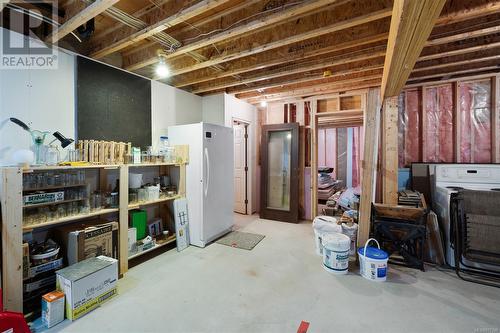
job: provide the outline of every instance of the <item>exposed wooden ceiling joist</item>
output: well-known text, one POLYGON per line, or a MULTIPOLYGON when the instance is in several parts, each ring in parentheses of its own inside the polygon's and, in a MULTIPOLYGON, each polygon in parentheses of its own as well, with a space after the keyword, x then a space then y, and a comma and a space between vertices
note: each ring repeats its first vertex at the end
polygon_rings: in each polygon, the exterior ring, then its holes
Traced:
MULTIPOLYGON (((118 51, 147 38, 166 29, 188 20, 205 12, 223 4, 231 0, 204 0, 195 4, 161 20, 135 33, 112 44, 95 51, 90 55, 93 58, 99 59, 105 56, 118 51)), ((193 49, 189 51, 195 51, 193 49)))
POLYGON ((344 77, 348 75, 359 73, 364 73, 370 71, 382 70, 384 65, 380 64, 376 65, 361 66, 357 68, 353 69, 338 71, 333 75, 325 77, 317 76, 305 77, 294 79, 290 79, 285 82, 263 84, 255 86, 238 88, 231 89, 228 93, 233 94, 240 94, 254 91, 265 90, 274 88, 278 87, 282 87, 286 89, 286 86, 294 84, 311 82, 323 79, 340 78, 344 77))
POLYGON ((364 80, 353 80, 350 82, 344 82, 338 85, 329 85, 325 87, 311 87, 288 92, 277 95, 261 96, 246 98, 243 96, 237 96, 235 97, 243 99, 252 104, 256 104, 264 100, 268 102, 277 101, 285 99, 311 97, 309 96, 321 95, 340 92, 347 91, 362 89, 373 87, 380 86, 381 82, 381 77, 377 78, 373 78, 364 80))
POLYGON ((470 53, 480 51, 484 51, 499 47, 500 47, 500 42, 494 42, 496 43, 483 44, 450 51, 434 54, 432 54, 420 57, 417 61, 423 61, 441 58, 457 55, 466 53, 470 53))
POLYGON ((72 32, 80 26, 103 12, 108 8, 115 4, 120 0, 96 0, 96 1, 84 8, 84 9, 65 21, 65 23, 60 26, 52 31, 46 39, 47 43, 55 43, 65 36, 72 32))
POLYGON ((404 86, 426 42, 443 7, 447 0, 421 0, 417 1, 409 0, 394 0, 393 11, 386 55, 381 89, 382 99, 386 97, 397 96, 404 86))
POLYGON ((413 84, 419 82, 426 80, 435 80, 440 78, 461 75, 472 74, 482 72, 490 71, 495 72, 499 72, 500 68, 497 66, 488 66, 486 67, 478 67, 470 69, 455 71, 449 71, 442 73, 436 73, 429 75, 417 77, 410 77, 407 83, 407 85, 413 84))
POLYGON ((434 65, 418 67, 413 69, 412 74, 415 73, 423 71, 433 70, 447 67, 461 65, 465 65, 478 62, 482 62, 492 60, 500 60, 500 54, 495 56, 479 57, 477 58, 458 61, 452 61, 434 65))
MULTIPOLYGON (((303 60, 314 57, 324 55, 329 53, 342 51, 350 48, 362 46, 383 41, 387 39, 388 34, 383 33, 363 38, 354 40, 347 42, 313 50, 289 55, 285 58, 287 62, 292 62, 298 60, 303 60)), ((256 58, 253 64, 243 67, 238 68, 233 70, 229 70, 214 74, 210 76, 201 76, 195 79, 174 83, 174 86, 179 88, 204 82, 222 78, 251 71, 258 70, 278 65, 283 64, 283 58, 279 53, 276 59, 267 60, 256 58)))
POLYGON ((373 50, 371 49, 356 56, 342 57, 341 59, 337 59, 317 62, 308 66, 303 66, 300 64, 287 67, 279 68, 275 70, 255 76, 249 77, 235 82, 218 85, 211 85, 204 88, 197 89, 191 92, 196 94, 204 92, 216 90, 239 85, 247 84, 259 81, 282 77, 305 72, 319 70, 335 66, 343 65, 349 63, 378 58, 385 56, 385 50, 373 50))
MULTIPOLYGON (((174 76, 205 68, 217 64, 232 61, 281 47, 302 41, 349 28, 385 18, 390 16, 392 10, 388 9, 385 9, 366 15, 361 16, 336 23, 329 26, 316 29, 301 34, 295 35, 263 45, 228 55, 213 58, 209 60, 193 65, 184 68, 173 70, 171 75, 174 76)), ((282 63, 288 61, 283 59, 282 63)))
MULTIPOLYGON (((166 56, 168 58, 176 57, 201 48, 246 34, 265 28, 269 28, 275 25, 306 14, 314 10, 321 8, 326 8, 342 1, 338 0, 316 0, 312 1, 308 1, 304 3, 268 16, 260 19, 254 20, 236 27, 216 34, 212 36, 199 39, 189 44, 184 45, 166 56)), ((125 70, 134 71, 153 64, 157 62, 157 57, 146 54, 145 58, 133 64, 126 66, 125 70)), ((213 63, 204 67, 208 67, 217 64, 213 63)))

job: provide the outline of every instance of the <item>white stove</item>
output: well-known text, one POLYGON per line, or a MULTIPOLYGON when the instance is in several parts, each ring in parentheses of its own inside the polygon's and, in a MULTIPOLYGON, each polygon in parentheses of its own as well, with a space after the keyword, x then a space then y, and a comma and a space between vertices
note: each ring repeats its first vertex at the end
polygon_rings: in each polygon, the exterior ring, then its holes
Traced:
POLYGON ((500 191, 500 164, 440 164, 434 166, 433 207, 439 219, 442 231, 444 232, 445 250, 446 261, 450 266, 455 267, 454 252, 451 241, 450 228, 451 221, 450 216, 450 202, 451 194, 456 193, 461 189, 465 189, 487 191, 500 191))

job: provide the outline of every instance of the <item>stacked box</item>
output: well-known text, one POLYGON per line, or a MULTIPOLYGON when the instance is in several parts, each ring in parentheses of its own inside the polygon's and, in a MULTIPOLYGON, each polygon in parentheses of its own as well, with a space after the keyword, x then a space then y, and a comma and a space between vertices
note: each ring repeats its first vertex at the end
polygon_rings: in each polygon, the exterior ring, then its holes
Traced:
POLYGON ((96 308, 101 304, 116 295, 117 291, 118 267, 118 261, 113 258, 102 256, 87 259, 65 268, 56 272, 57 276, 57 289, 63 291, 66 297, 66 318, 73 320, 77 319, 96 308))

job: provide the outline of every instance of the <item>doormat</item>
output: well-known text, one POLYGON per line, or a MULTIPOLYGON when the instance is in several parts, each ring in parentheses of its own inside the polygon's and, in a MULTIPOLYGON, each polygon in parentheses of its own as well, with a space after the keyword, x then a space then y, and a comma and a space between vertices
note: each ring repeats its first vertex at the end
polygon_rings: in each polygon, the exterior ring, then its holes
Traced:
POLYGON ((266 236, 263 235, 250 233, 234 231, 216 241, 216 243, 224 245, 242 249, 251 250, 266 236))

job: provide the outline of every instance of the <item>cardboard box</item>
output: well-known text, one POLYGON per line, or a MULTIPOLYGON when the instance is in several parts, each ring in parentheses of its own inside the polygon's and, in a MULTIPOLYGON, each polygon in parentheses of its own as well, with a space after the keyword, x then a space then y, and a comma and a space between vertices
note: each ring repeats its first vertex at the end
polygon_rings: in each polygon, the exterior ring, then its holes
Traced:
POLYGON ((42 322, 47 328, 51 328, 64 320, 64 314, 65 296, 63 292, 59 291, 53 291, 42 296, 42 322))
POLYGON ((96 308, 104 302, 117 294, 118 265, 118 261, 113 258, 102 256, 87 259, 65 268, 56 272, 57 276, 57 289, 63 291, 66 296, 66 317, 71 320, 77 319, 96 308))
POLYGON ((32 278, 35 277, 40 274, 53 270, 55 270, 62 267, 63 265, 63 260, 64 259, 60 258, 40 265, 30 267, 28 271, 28 278, 32 278))
POLYGON ((71 225, 57 229, 58 239, 62 247, 66 254, 69 266, 83 260, 102 255, 118 259, 118 226, 118 222, 111 222, 94 226, 78 225, 71 225))
POLYGON ((23 201, 24 205, 28 206, 29 205, 33 205, 43 203, 64 201, 64 191, 57 191, 59 192, 40 193, 32 194, 23 196, 23 201))

